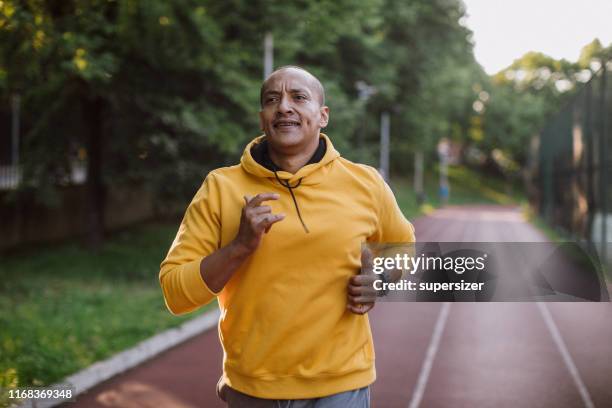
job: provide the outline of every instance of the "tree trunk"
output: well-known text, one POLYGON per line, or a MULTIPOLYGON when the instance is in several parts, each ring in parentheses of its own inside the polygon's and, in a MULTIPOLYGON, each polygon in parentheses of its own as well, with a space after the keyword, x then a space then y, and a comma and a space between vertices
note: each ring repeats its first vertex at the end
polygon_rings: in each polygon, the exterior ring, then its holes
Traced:
POLYGON ((104 236, 105 189, 102 175, 103 155, 103 100, 97 97, 93 99, 88 99, 84 105, 84 112, 85 126, 88 131, 87 140, 87 179, 86 184, 87 208, 87 245, 91 250, 96 251, 100 249, 104 236))
POLYGON ((424 166, 423 159, 424 159, 422 151, 419 150, 415 152, 414 171, 414 188, 416 196, 416 200, 418 205, 422 205, 425 201, 424 183, 423 180, 424 166))

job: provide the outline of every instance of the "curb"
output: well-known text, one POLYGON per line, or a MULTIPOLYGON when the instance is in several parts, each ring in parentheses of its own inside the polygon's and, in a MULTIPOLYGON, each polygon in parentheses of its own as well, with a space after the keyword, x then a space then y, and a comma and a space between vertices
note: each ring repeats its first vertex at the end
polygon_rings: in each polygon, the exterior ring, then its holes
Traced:
POLYGON ((217 308, 200 316, 186 322, 176 328, 169 329, 139 343, 133 347, 118 353, 107 359, 96 363, 74 374, 67 377, 61 381, 48 387, 49 388, 62 390, 68 388, 73 388, 72 398, 68 399, 39 400, 29 399, 24 400, 15 408, 50 408, 66 402, 72 401, 77 396, 97 385, 142 363, 179 344, 211 328, 217 324, 220 313, 217 308))

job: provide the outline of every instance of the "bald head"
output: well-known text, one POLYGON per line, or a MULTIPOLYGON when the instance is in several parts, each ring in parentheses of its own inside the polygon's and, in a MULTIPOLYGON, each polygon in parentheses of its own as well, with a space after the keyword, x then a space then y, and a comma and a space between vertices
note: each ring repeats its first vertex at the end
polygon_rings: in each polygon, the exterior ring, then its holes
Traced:
POLYGON ((325 92, 322 84, 316 77, 306 70, 297 66, 284 66, 279 68, 270 74, 263 82, 260 91, 260 104, 263 108, 263 96, 269 83, 279 75, 282 75, 288 72, 294 72, 304 76, 308 81, 312 92, 316 97, 322 107, 325 103, 325 92))

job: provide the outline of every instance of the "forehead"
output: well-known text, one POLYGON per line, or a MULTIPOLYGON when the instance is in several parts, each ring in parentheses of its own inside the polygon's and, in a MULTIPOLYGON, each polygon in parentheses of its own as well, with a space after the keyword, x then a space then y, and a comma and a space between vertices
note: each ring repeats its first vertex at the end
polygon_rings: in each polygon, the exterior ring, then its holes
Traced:
POLYGON ((288 69, 276 73, 269 78, 264 84, 264 92, 280 92, 284 89, 288 91, 295 90, 304 90, 314 94, 315 92, 314 80, 306 73, 300 70, 288 69))

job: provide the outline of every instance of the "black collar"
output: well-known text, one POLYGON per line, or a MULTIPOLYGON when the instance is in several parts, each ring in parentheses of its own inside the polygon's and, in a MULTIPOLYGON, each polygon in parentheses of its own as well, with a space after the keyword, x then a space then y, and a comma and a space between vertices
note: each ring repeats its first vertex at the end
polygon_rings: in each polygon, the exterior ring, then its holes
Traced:
MULTIPOLYGON (((268 142, 264 139, 263 141, 252 146, 250 151, 253 158, 256 162, 271 171, 282 171, 282 169, 272 161, 269 155, 268 150, 268 142)), ((326 152, 326 143, 324 138, 320 138, 318 147, 313 155, 305 165, 316 163, 322 159, 326 152)))

